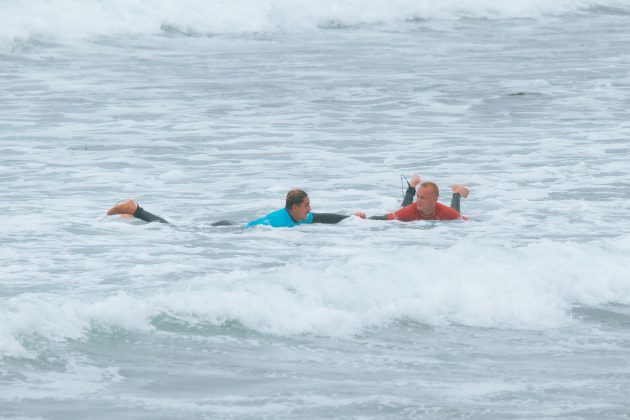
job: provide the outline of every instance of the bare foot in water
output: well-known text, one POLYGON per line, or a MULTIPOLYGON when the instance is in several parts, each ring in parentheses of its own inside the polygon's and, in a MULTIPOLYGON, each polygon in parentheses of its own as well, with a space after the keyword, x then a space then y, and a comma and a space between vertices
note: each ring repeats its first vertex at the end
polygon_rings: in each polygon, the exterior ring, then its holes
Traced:
POLYGON ((117 214, 126 215, 133 215, 138 208, 138 204, 134 201, 130 199, 127 199, 115 205, 107 211, 107 215, 109 216, 117 214))
POLYGON ((459 193, 462 197, 467 198, 467 197, 469 194, 469 189, 462 185, 457 184, 453 184, 452 186, 451 184, 451 188, 454 194, 455 193, 459 193))

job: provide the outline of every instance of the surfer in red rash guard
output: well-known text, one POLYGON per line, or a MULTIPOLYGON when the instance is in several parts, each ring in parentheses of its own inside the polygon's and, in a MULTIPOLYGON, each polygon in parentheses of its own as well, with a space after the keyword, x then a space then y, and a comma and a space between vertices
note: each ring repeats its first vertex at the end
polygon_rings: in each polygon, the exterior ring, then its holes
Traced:
MULTIPOLYGON (((468 188, 457 184, 452 185, 453 196, 450 207, 442 204, 437 201, 439 196, 439 189, 435 183, 431 182, 424 182, 420 184, 420 178, 415 174, 411 179, 402 204, 403 207, 397 211, 380 216, 373 216, 368 219, 375 220, 398 220, 402 221, 427 220, 467 220, 466 216, 461 215, 460 210, 460 198, 468 196, 469 192, 468 188), (412 203, 414 194, 417 196, 416 203, 412 203), (416 195, 416 187, 419 183, 420 185, 416 195)), ((358 216, 365 218, 365 213, 359 211, 358 216)))

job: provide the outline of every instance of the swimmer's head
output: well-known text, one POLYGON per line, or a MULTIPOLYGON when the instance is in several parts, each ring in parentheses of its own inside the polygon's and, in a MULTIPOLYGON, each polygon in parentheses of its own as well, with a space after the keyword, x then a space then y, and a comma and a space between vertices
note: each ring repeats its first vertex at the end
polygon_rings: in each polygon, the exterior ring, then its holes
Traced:
POLYGON ((417 195, 416 204, 419 211, 426 215, 432 214, 435 210, 435 206, 437 202, 439 195, 439 188, 435 183, 431 182, 423 182, 419 187, 417 191, 417 195))
POLYGON ((420 188, 422 188, 422 187, 430 189, 433 193, 436 199, 436 201, 439 196, 439 190, 438 186, 434 183, 429 181, 425 182, 423 182, 420 184, 420 188))
POLYGON ((308 195, 305 191, 298 189, 293 189, 288 192, 286 198, 285 206, 286 210, 290 213, 294 220, 299 221, 306 219, 307 215, 311 211, 310 202, 308 195))

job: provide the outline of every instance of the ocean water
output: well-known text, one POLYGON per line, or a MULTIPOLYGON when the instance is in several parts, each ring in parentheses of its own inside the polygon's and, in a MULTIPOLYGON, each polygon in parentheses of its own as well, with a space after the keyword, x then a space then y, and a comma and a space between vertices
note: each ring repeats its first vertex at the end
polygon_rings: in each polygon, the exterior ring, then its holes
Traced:
POLYGON ((630 409, 630 2, 621 0, 503 1, 298 1, 278 0, 200 1, 1 1, 0 8, 0 419, 446 418, 629 418, 630 409), (449 184, 467 184, 472 194, 461 203, 469 222, 384 222, 350 218, 337 225, 313 225, 290 229, 211 227, 220 218, 243 223, 282 206, 287 189, 308 190, 314 212, 383 214, 398 209, 402 197, 400 176, 414 173, 441 186, 441 201, 449 203, 449 184), (169 219, 169 225, 102 217, 110 206, 124 198, 136 198, 145 209, 169 219))

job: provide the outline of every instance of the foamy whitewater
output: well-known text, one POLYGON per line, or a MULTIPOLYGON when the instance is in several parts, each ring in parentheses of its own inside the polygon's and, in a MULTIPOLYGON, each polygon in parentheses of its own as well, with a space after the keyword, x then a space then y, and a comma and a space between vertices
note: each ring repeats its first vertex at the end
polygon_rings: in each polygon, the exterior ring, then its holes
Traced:
POLYGON ((629 418, 630 407, 630 1, 594 0, 522 1, 326 0, 148 1, 0 0, 0 419, 434 418, 629 418), (311 225, 290 229, 211 227, 222 218, 244 223, 282 206, 287 189, 305 188, 316 212, 383 214, 398 209, 402 198, 400 176, 415 173, 440 185, 442 202, 450 202, 450 183, 469 185, 472 195, 461 203, 469 222, 386 222, 350 218, 337 225, 311 225), (136 198, 144 208, 169 220, 169 225, 102 217, 110 206, 124 198, 136 198))

